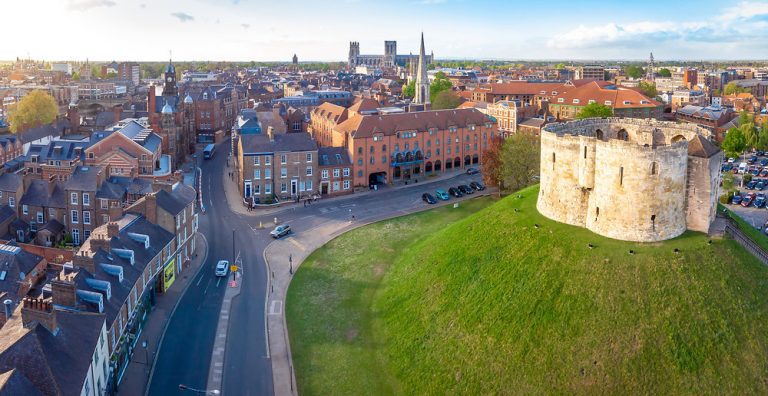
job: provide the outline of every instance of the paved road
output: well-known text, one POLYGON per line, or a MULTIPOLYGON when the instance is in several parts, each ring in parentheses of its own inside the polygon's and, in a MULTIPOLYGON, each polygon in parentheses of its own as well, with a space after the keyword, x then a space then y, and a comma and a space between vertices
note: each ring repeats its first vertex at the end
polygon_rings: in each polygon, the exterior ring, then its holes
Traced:
POLYGON ((235 229, 235 254, 243 259, 243 280, 241 294, 233 300, 227 336, 223 386, 223 395, 273 395, 272 372, 267 343, 265 321, 265 308, 267 273, 262 254, 267 245, 273 241, 268 234, 270 229, 258 229, 259 223, 271 223, 276 215, 280 223, 289 223, 296 234, 315 227, 330 219, 348 220, 353 214, 357 220, 411 212, 418 206, 428 207, 421 200, 422 193, 480 179, 480 175, 470 176, 462 174, 449 180, 416 183, 405 188, 384 188, 375 192, 338 200, 321 200, 307 207, 298 206, 267 215, 245 217, 232 212, 227 203, 222 183, 232 183, 220 177, 225 174, 226 156, 221 154, 208 161, 203 161, 202 191, 206 214, 200 216, 200 229, 209 241, 208 270, 203 268, 183 297, 169 324, 157 362, 148 394, 155 395, 181 394, 178 384, 185 384, 194 388, 205 389, 212 354, 216 328, 226 284, 214 276, 213 268, 219 259, 231 260, 233 255, 232 230, 235 229))

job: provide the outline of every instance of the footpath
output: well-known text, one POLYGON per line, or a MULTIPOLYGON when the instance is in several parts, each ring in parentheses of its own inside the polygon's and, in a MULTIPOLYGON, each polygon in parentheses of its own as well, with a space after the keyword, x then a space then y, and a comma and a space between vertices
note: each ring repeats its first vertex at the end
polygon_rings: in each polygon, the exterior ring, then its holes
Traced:
POLYGON ((167 292, 161 294, 157 294, 155 307, 150 311, 139 341, 118 388, 118 394, 133 395, 148 394, 148 386, 154 372, 154 365, 159 353, 159 349, 169 322, 182 296, 197 274, 207 258, 208 246, 205 236, 201 233, 197 233, 195 244, 197 252, 190 261, 189 266, 178 276, 167 292), (146 349, 142 346, 146 341, 146 349))

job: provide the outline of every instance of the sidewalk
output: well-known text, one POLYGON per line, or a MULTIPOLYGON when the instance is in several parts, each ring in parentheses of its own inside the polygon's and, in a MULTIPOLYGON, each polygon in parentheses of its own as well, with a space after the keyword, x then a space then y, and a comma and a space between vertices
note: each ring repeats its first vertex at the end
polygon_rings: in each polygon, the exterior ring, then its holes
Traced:
POLYGON ((148 382, 150 381, 158 351, 159 346, 162 342, 166 327, 181 297, 198 272, 207 257, 208 244, 202 233, 197 233, 195 242, 197 251, 190 264, 176 279, 167 292, 162 294, 157 294, 155 307, 149 312, 147 321, 122 380, 118 388, 118 394, 135 395, 146 394, 148 390, 148 382), (147 341, 147 349, 141 347, 143 341, 147 341))

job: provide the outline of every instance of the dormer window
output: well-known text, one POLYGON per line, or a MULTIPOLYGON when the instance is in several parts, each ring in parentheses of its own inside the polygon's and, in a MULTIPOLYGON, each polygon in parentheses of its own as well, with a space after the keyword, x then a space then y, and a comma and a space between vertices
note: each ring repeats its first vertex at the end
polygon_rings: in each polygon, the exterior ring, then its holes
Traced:
POLYGON ((558 98, 558 103, 564 103, 564 98, 558 98))
POLYGON ((591 99, 587 102, 590 104, 593 104, 597 102, 593 99, 591 99))
POLYGON ((578 104, 580 103, 580 99, 573 99, 573 104, 578 104))
POLYGON ((631 101, 626 100, 622 102, 624 103, 622 104, 626 105, 630 105, 631 103, 631 101))

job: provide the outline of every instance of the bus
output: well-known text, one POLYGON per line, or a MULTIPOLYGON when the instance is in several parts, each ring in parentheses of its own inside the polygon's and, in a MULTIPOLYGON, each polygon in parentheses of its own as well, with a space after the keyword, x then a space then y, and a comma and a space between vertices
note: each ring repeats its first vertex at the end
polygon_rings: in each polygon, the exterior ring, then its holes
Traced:
POLYGON ((215 151, 215 145, 213 144, 208 144, 205 148, 203 152, 204 158, 205 160, 212 159, 215 151))

